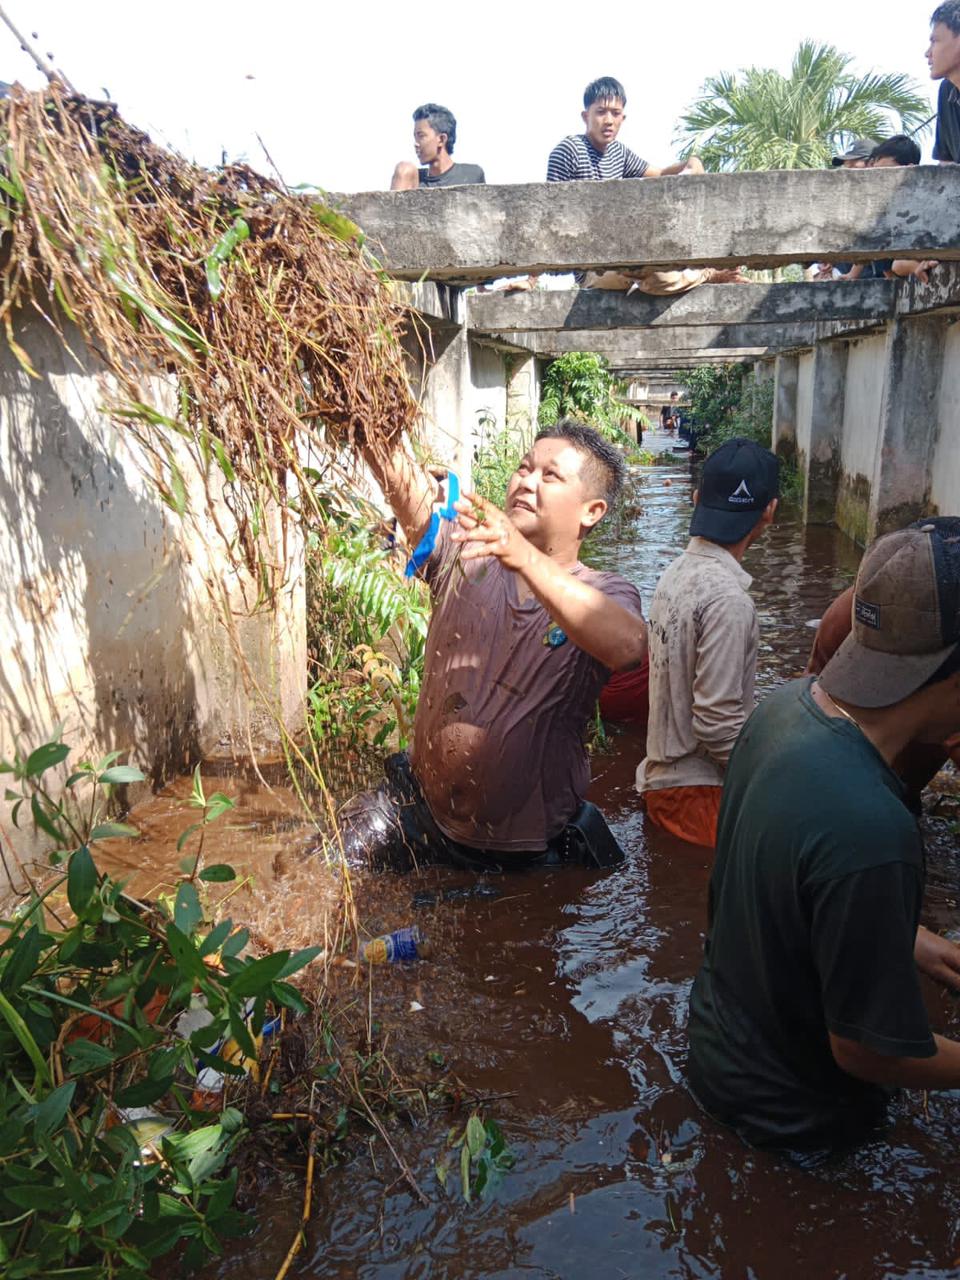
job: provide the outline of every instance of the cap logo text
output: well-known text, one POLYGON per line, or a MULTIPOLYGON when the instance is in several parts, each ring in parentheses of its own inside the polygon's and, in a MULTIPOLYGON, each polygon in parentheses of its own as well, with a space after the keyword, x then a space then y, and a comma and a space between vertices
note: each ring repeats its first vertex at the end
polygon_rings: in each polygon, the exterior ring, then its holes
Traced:
POLYGON ((856 596, 854 612, 856 621, 877 631, 881 628, 881 607, 867 602, 856 596))
POLYGON ((754 498, 749 489, 745 480, 741 480, 740 484, 736 490, 731 494, 728 500, 732 503, 744 504, 753 502, 754 498))

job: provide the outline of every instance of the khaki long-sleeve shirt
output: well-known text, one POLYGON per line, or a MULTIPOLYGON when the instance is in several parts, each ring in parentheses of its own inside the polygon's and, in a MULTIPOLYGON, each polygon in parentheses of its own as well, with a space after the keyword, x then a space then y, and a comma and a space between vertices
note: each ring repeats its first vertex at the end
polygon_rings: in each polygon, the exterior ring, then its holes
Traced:
POLYGON ((726 548, 695 536, 681 555, 663 572, 653 597, 648 620, 650 667, 650 707, 646 757, 637 770, 637 787, 639 792, 684 786, 722 785, 725 768, 743 724, 753 709, 756 662, 759 634, 756 611, 748 590, 752 580, 726 548))

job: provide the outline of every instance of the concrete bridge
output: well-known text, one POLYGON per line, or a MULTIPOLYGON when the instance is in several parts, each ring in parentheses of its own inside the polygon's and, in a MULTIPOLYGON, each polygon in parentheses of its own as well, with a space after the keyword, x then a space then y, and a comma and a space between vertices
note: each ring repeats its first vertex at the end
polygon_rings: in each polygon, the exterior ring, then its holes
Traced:
POLYGON ((917 167, 884 170, 753 173, 623 182, 471 187, 339 197, 343 209, 364 229, 371 249, 395 278, 413 312, 410 353, 422 377, 425 415, 438 452, 467 472, 475 442, 491 430, 527 430, 536 420, 540 374, 546 360, 569 350, 595 351, 630 378, 669 374, 705 363, 743 362, 776 379, 774 447, 799 465, 804 482, 804 515, 809 522, 835 523, 860 542, 924 513, 960 510, 960 265, 960 167, 917 167), (864 262, 879 258, 936 258, 942 263, 927 286, 913 280, 751 285, 704 285, 672 298, 589 290, 465 293, 464 287, 498 276, 594 269, 699 265, 768 267, 815 261, 864 262))

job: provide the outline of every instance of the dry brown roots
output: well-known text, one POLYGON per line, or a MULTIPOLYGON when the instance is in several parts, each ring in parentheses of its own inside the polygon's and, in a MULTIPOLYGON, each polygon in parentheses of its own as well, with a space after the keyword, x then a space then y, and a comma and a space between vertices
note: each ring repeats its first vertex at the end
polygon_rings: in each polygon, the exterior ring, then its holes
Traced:
POLYGON ((28 370, 31 358, 17 341, 16 313, 34 307, 61 333, 72 320, 112 376, 109 410, 135 432, 154 460, 156 480, 167 503, 178 510, 185 502, 184 481, 176 459, 186 447, 216 492, 231 508, 237 525, 224 533, 256 573, 258 528, 265 498, 286 504, 293 474, 298 502, 306 503, 303 465, 307 443, 330 461, 349 458, 351 446, 386 447, 411 426, 416 413, 397 336, 405 313, 390 300, 384 276, 362 248, 362 235, 318 197, 296 194, 240 164, 209 172, 158 146, 122 120, 112 105, 75 97, 56 83, 40 94, 16 90, 0 113, 0 211, 4 232, 2 316, 9 344, 28 370), (165 373, 166 392, 158 392, 156 372, 165 373))

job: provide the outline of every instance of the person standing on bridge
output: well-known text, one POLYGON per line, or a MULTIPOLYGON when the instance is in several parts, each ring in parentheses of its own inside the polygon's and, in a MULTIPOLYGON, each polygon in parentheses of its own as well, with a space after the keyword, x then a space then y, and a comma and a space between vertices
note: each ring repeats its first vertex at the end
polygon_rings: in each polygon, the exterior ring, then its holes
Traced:
POLYGON ((456 141, 457 123, 453 113, 445 107, 429 102, 417 108, 413 113, 414 127, 414 147, 421 167, 408 162, 397 163, 391 183, 391 190, 408 190, 420 187, 431 187, 486 184, 485 176, 481 166, 454 162, 453 154, 456 141))
POLYGON ((931 18, 931 37, 926 55, 931 79, 941 81, 938 100, 937 122, 933 158, 941 163, 960 163, 960 0, 948 0, 934 11, 931 18))
MULTIPOLYGON (((693 155, 661 169, 651 165, 617 140, 625 119, 626 95, 622 84, 613 77, 603 77, 590 83, 584 91, 582 119, 586 127, 584 134, 566 136, 549 155, 546 178, 548 182, 591 181, 656 178, 684 174, 702 174, 704 169, 700 159, 693 155)), ((655 295, 666 295, 684 292, 701 283, 742 283, 744 278, 737 269, 695 268, 660 270, 643 268, 637 270, 576 273, 577 284, 623 292, 636 289, 655 295)))
POLYGON ((648 817, 656 824, 684 841, 713 848, 725 771, 739 733, 753 709, 756 662, 759 634, 755 607, 748 591, 752 578, 740 567, 744 554, 772 523, 779 499, 779 464, 776 456, 753 441, 739 438, 724 442, 704 463, 686 550, 662 574, 653 597, 649 618, 650 700, 646 755, 637 772, 637 785, 648 817))

